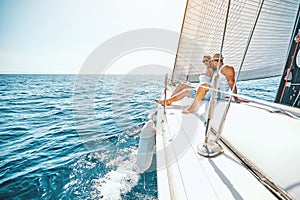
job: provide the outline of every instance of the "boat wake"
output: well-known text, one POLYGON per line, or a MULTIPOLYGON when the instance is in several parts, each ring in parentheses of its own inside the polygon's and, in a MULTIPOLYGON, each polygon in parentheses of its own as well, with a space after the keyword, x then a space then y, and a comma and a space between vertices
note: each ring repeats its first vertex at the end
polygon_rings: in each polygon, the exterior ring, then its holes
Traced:
MULTIPOLYGON (((129 160, 124 161, 120 164, 119 162, 118 164, 118 168, 109 172, 102 177, 94 181, 95 184, 94 187, 98 194, 101 193, 100 198, 103 199, 107 200, 116 199, 122 199, 122 194, 125 194, 129 192, 136 184, 137 186, 139 176, 135 162, 136 158, 132 156, 129 160)), ((117 158, 116 161, 118 160, 117 158)))

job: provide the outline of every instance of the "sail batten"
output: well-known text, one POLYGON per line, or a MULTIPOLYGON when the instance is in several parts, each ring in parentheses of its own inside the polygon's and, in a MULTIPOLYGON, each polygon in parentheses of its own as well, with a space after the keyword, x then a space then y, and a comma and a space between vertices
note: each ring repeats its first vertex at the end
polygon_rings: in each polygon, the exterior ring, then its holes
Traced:
MULTIPOLYGON (((299 0, 265 0, 243 65, 239 80, 246 80, 277 76, 281 75, 283 67, 285 63, 291 36, 298 9, 299 0), (265 75, 259 72, 260 68, 265 75)), ((173 82, 185 80, 189 74, 197 74, 201 72, 204 66, 200 63, 204 55, 210 55, 220 52, 222 37, 227 6, 227 0, 216 0, 212 1, 206 0, 189 0, 186 9, 184 24, 182 28, 181 37, 179 44, 172 78, 173 82)), ((232 0, 231 4, 223 50, 223 54, 225 63, 234 66, 237 71, 240 66, 249 35, 257 15, 261 0, 232 0)))

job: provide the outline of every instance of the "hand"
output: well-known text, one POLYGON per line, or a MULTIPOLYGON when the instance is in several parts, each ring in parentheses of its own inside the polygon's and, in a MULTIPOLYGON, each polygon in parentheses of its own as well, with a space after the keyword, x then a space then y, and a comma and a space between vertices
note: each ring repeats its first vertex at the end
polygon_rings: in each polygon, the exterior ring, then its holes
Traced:
POLYGON ((234 98, 234 99, 236 103, 240 103, 241 102, 239 98, 235 97, 234 98))
POLYGON ((234 97, 235 101, 238 103, 250 103, 248 101, 239 99, 238 97, 234 97))

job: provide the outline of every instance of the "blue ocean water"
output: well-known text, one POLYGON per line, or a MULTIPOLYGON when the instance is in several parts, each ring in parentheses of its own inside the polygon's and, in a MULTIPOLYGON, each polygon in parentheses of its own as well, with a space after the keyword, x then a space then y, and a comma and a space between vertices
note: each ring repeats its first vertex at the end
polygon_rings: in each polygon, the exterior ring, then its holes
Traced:
MULTIPOLYGON (((160 96, 163 86, 164 76, 120 75, 83 76, 78 77, 74 75, 2 75, 0 77, 0 108, 1 112, 0 129, 0 199, 157 199, 156 171, 143 174, 136 174, 134 165, 138 144, 140 130, 147 120, 150 111, 156 107, 153 100, 160 96)), ((272 102, 276 94, 279 78, 273 78, 265 80, 242 82, 238 83, 239 93, 272 102)))

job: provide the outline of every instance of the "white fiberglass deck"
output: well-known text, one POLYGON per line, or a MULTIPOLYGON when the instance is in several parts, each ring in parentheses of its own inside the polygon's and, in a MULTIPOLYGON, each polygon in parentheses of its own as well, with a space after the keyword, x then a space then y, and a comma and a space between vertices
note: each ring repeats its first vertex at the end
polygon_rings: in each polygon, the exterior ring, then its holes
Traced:
MULTIPOLYGON (((277 199, 273 194, 262 185, 250 172, 246 170, 228 149, 224 148, 225 152, 221 155, 214 158, 207 158, 200 156, 197 152, 197 145, 204 140, 205 127, 203 123, 204 118, 198 114, 204 112, 205 102, 201 106, 198 113, 188 114, 182 114, 182 110, 191 102, 191 99, 185 99, 172 106, 167 107, 165 123, 161 121, 164 120, 163 107, 159 106, 157 117, 157 131, 156 142, 158 186, 159 199, 266 199, 277 199), (166 128, 162 131, 163 126, 166 128)), ((282 157, 282 153, 277 157, 272 152, 281 152, 283 148, 287 145, 284 141, 284 135, 279 135, 275 133, 274 126, 280 126, 280 119, 294 126, 288 129, 295 132, 297 124, 299 128, 299 121, 279 114, 273 114, 268 111, 252 107, 250 103, 246 105, 232 103, 224 129, 224 135, 227 139, 232 140, 232 144, 245 155, 251 152, 249 157, 260 168, 274 179, 284 188, 299 183, 300 178, 296 171, 300 166, 299 165, 297 153, 300 152, 300 137, 294 138, 292 146, 293 153, 296 157, 282 157), (279 166, 274 166, 267 161, 276 160, 280 163, 286 163, 279 166), (293 162, 293 169, 287 171, 287 167, 292 163, 287 163, 288 161, 293 162), (287 178, 282 180, 275 175, 278 173, 287 178), (275 125, 269 127, 272 121, 271 117, 275 117, 275 125), (271 148, 278 148, 274 151, 269 148, 269 144, 271 148), (275 134, 275 140, 270 134, 275 134), (263 124, 265 129, 261 130, 263 124), (261 145, 266 145, 262 149, 261 145), (259 148, 263 150, 259 152, 259 148), (273 155, 270 159, 269 155, 273 155), (257 120, 261 122, 256 123, 257 120)), ((290 192, 295 197, 300 188, 296 186, 290 192)), ((219 120, 220 116, 217 111, 215 123, 219 120)))

